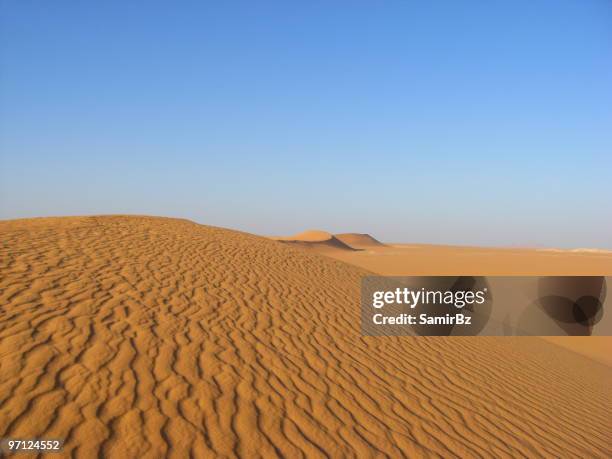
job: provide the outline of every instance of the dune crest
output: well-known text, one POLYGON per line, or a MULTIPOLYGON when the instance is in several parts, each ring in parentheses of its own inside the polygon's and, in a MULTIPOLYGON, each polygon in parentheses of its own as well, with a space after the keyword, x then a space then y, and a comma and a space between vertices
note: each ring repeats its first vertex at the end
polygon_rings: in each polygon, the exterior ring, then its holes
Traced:
POLYGON ((309 230, 287 237, 276 237, 272 239, 302 248, 310 249, 324 253, 331 251, 352 251, 359 250, 342 241, 332 234, 328 232, 319 230, 309 230))
POLYGON ((277 238, 280 240, 292 241, 309 242, 321 242, 329 240, 333 238, 332 234, 328 232, 320 230, 307 230, 292 236, 277 238))
POLYGON ((0 437, 66 439, 64 454, 71 457, 289 457, 456 456, 467 457, 551 456, 558 457, 610 457, 612 432, 610 422, 612 369, 536 338, 460 338, 362 337, 359 328, 360 280, 368 271, 264 238, 182 220, 141 217, 93 217, 4 221, 0 223, 0 437))
POLYGON ((387 246, 370 235, 363 233, 346 233, 334 234, 320 230, 308 230, 292 236, 284 237, 273 237, 272 239, 283 242, 292 244, 298 247, 319 251, 324 254, 336 251, 340 252, 345 251, 352 252, 356 251, 381 249, 387 246))
POLYGON ((384 244, 368 234, 362 233, 343 233, 339 234, 334 234, 336 238, 341 241, 352 247, 359 248, 376 248, 385 247, 385 244, 384 244))

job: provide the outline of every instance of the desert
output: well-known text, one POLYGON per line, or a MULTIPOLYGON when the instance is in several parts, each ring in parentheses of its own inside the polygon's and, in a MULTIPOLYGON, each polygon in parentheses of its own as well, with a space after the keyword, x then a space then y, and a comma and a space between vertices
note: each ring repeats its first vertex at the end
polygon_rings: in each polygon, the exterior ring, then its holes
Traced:
POLYGON ((487 457, 609 457, 612 452, 610 421, 612 368, 604 363, 536 337, 419 337, 363 337, 357 322, 360 278, 370 271, 307 248, 264 237, 175 219, 139 216, 94 216, 0 221, 1 246, 0 269, 0 436, 15 438, 65 438, 64 455, 74 457, 370 457, 374 456, 487 457))
POLYGON ((0 457, 146 459, 183 458, 612 458, 612 179, 612 2, 567 0, 350 2, 206 1, 165 2, 3 1, 0 11, 0 457))

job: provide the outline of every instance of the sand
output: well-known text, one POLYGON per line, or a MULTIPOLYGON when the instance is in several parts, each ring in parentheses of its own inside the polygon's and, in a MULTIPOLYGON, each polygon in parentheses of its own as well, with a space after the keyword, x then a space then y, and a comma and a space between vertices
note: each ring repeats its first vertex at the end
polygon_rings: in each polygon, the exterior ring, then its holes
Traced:
POLYGON ((395 276, 424 275, 460 275, 521 276, 612 275, 612 252, 600 251, 544 250, 533 249, 487 248, 452 246, 387 244, 383 247, 370 247, 366 250, 353 252, 337 251, 325 254, 382 275, 395 276))
POLYGON ((312 250, 324 254, 331 254, 337 251, 347 251, 352 252, 359 249, 349 245, 330 233, 319 230, 308 230, 301 233, 287 237, 273 237, 272 239, 296 247, 303 249, 312 250))
MULTIPOLYGON (((612 275, 612 251, 587 249, 562 250, 558 249, 496 248, 415 244, 384 244, 367 234, 347 233, 334 236, 352 248, 358 248, 363 250, 322 250, 310 240, 307 248, 380 275, 393 276, 475 275, 498 276, 519 276, 612 275)), ((577 336, 542 337, 547 341, 612 367, 612 337, 604 336, 581 337, 577 336)))
POLYGON ((351 247, 361 249, 375 249, 384 247, 385 245, 370 235, 363 233, 344 233, 340 234, 336 234, 335 237, 339 240, 343 242, 351 247))
POLYGON ((283 242, 174 219, 114 216, 0 221, 0 437, 66 438, 64 454, 76 457, 280 457, 460 456, 465 457, 611 457, 612 368, 537 338, 455 338, 361 337, 359 330, 359 283, 366 270, 283 242))

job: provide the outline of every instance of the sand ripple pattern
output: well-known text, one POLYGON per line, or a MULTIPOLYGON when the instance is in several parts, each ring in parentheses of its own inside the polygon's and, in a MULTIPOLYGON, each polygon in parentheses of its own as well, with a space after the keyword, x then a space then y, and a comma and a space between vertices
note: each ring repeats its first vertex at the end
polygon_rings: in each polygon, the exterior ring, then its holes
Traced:
POLYGON ((536 338, 457 338, 361 337, 359 331, 359 281, 365 270, 248 234, 171 219, 119 216, 20 220, 0 223, 0 436, 66 438, 65 455, 75 457, 386 457, 419 456, 442 457, 611 457, 611 369, 536 338))

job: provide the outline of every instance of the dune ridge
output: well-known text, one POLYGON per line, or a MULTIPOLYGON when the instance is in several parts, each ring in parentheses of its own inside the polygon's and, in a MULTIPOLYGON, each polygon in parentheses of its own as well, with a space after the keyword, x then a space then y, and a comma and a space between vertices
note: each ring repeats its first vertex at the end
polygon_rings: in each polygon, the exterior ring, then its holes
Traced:
POLYGON ((310 249, 321 252, 338 251, 350 251, 348 252, 359 250, 343 241, 338 238, 329 232, 318 230, 308 230, 293 236, 285 237, 277 237, 271 238, 277 241, 297 247, 306 249, 310 249))
POLYGON ((335 234, 335 237, 339 240, 352 247, 357 248, 380 248, 385 247, 385 245, 370 235, 363 233, 342 233, 340 234, 335 234))
POLYGON ((385 245, 368 234, 362 233, 347 233, 333 234, 326 231, 318 230, 308 230, 292 236, 284 237, 276 237, 270 238, 284 243, 288 243, 301 248, 312 249, 316 251, 335 251, 337 250, 350 252, 371 249, 377 249, 384 248, 385 245))
POLYGON ((74 457, 108 456, 113 457, 297 457, 446 456, 479 457, 545 456, 566 457, 608 457, 612 454, 610 421, 612 369, 535 338, 459 338, 361 337, 359 330, 359 279, 369 271, 261 237, 174 219, 115 216, 2 221, 0 230, 0 436, 66 438, 65 454, 74 457))

